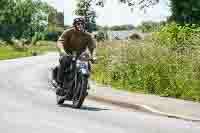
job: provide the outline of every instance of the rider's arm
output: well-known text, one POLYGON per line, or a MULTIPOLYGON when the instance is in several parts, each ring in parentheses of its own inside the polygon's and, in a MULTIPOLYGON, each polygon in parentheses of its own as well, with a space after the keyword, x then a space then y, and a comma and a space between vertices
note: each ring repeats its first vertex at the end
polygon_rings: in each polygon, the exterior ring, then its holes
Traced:
POLYGON ((59 38, 57 42, 57 45, 56 45, 58 49, 60 54, 66 54, 65 50, 64 49, 64 43, 66 39, 67 35, 67 31, 64 31, 60 37, 59 38))
POLYGON ((96 40, 95 42, 94 38, 91 37, 89 42, 88 43, 88 48, 93 59, 94 56, 95 58, 96 56, 96 40))
POLYGON ((64 55, 65 52, 63 44, 63 42, 58 40, 57 45, 57 47, 59 51, 59 53, 63 53, 64 55))

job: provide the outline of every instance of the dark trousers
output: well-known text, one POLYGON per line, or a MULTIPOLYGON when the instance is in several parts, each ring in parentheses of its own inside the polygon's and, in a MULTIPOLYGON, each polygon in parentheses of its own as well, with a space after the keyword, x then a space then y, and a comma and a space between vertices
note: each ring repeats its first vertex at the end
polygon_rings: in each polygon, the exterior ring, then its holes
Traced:
POLYGON ((63 84, 64 80, 64 73, 67 68, 69 68, 72 60, 70 56, 64 56, 59 59, 60 64, 58 68, 57 78, 57 82, 61 84, 63 84))

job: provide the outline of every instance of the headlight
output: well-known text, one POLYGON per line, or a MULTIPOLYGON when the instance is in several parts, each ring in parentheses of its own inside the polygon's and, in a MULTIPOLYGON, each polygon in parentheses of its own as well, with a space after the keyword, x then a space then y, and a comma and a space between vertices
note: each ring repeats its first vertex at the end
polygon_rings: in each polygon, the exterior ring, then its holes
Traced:
POLYGON ((85 69, 81 69, 81 73, 84 74, 88 74, 88 71, 85 69))
POLYGON ((78 68, 88 68, 88 62, 83 61, 79 60, 77 60, 76 65, 78 68))

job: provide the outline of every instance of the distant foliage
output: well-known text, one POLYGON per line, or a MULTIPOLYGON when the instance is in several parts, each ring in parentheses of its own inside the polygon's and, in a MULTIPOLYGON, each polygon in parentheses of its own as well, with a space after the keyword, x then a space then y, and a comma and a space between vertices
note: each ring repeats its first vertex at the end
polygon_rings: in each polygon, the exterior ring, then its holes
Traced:
POLYGON ((184 25, 184 26, 174 23, 173 23, 163 26, 159 32, 153 34, 153 38, 147 38, 150 40, 141 40, 126 42, 109 42, 99 43, 98 47, 98 55, 101 57, 98 64, 94 66, 93 73, 93 77, 96 81, 114 86, 116 88, 132 91, 155 94, 167 97, 172 97, 184 99, 189 100, 200 101, 200 53, 199 55, 200 47, 200 28, 196 25, 184 25))
POLYGON ((132 30, 136 28, 132 25, 117 25, 109 27, 109 30, 116 31, 123 31, 132 30))
POLYGON ((171 1, 170 6, 171 6, 172 16, 171 15, 170 20, 176 21, 178 23, 183 25, 186 24, 200 24, 200 1, 198 0, 169 0, 171 1))
POLYGON ((96 35, 95 34, 95 39, 99 42, 100 41, 104 41, 108 39, 108 35, 106 31, 98 31, 96 35))
POLYGON ((11 39, 13 37, 19 39, 23 38, 31 40, 31 39, 35 34, 35 32, 42 32, 46 29, 47 25, 47 18, 49 13, 56 12, 56 10, 52 7, 46 3, 39 0, 1 0, 0 3, 0 38, 7 40, 11 39))
MULTIPOLYGON (((120 2, 126 4, 130 7, 131 7, 132 10, 135 6, 139 6, 140 9, 144 9, 150 7, 148 6, 152 6, 158 3, 160 1, 158 0, 117 0, 120 2)), ((98 2, 100 6, 104 6, 107 0, 95 0, 93 1, 97 1, 97 4, 98 2)))
POLYGON ((172 24, 167 24, 167 25, 162 27, 160 31, 154 34, 155 40, 157 45, 166 47, 174 49, 183 49, 187 47, 187 48, 191 48, 195 46, 199 46, 200 44, 200 39, 199 37, 200 33, 200 29, 197 25, 193 24, 189 24, 183 25, 183 26, 176 23, 170 23, 172 24))
POLYGON ((161 27, 165 25, 166 22, 159 22, 145 21, 146 22, 142 22, 137 28, 139 30, 146 33, 159 31, 161 27))

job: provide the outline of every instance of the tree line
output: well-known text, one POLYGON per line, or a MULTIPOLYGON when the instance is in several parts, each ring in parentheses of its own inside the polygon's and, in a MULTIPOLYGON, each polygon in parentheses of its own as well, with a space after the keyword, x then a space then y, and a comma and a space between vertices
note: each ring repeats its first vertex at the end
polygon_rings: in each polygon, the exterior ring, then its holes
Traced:
POLYGON ((40 0, 0 0, 0 38, 10 40, 8 39, 14 38, 18 39, 22 38, 26 39, 30 39, 35 35, 38 33, 43 32, 47 29, 49 15, 52 16, 57 13, 57 10, 46 2, 44 2, 40 0))
MULTIPOLYGON (((61 22, 63 22, 64 14, 57 12, 57 10, 46 2, 39 0, 0 0, 0 38, 6 39, 8 40, 13 37, 17 39, 23 38, 27 39, 31 39, 31 38, 39 33, 47 31, 51 32, 56 31, 62 32, 64 24, 60 23, 60 27, 55 27, 56 23, 55 16, 59 16, 58 19, 61 22)), ((172 14, 168 19, 168 21, 174 21, 180 24, 200 24, 200 1, 196 0, 169 0, 172 14)), ((102 29, 119 30, 128 30, 136 28, 132 25, 126 25, 107 27, 109 26, 98 26, 96 23, 96 18, 97 16, 95 10, 95 6, 99 6, 104 7, 106 0, 77 0, 77 7, 75 11, 76 15, 80 15, 85 17, 87 23, 86 27, 89 32, 102 29)), ((121 3, 126 4, 131 8, 134 8, 136 5, 143 9, 147 8, 156 4, 160 1, 158 0, 119 0, 121 3)), ((156 24, 150 22, 142 23, 140 29, 143 25, 144 31, 149 30, 151 25, 155 26, 156 24)))

